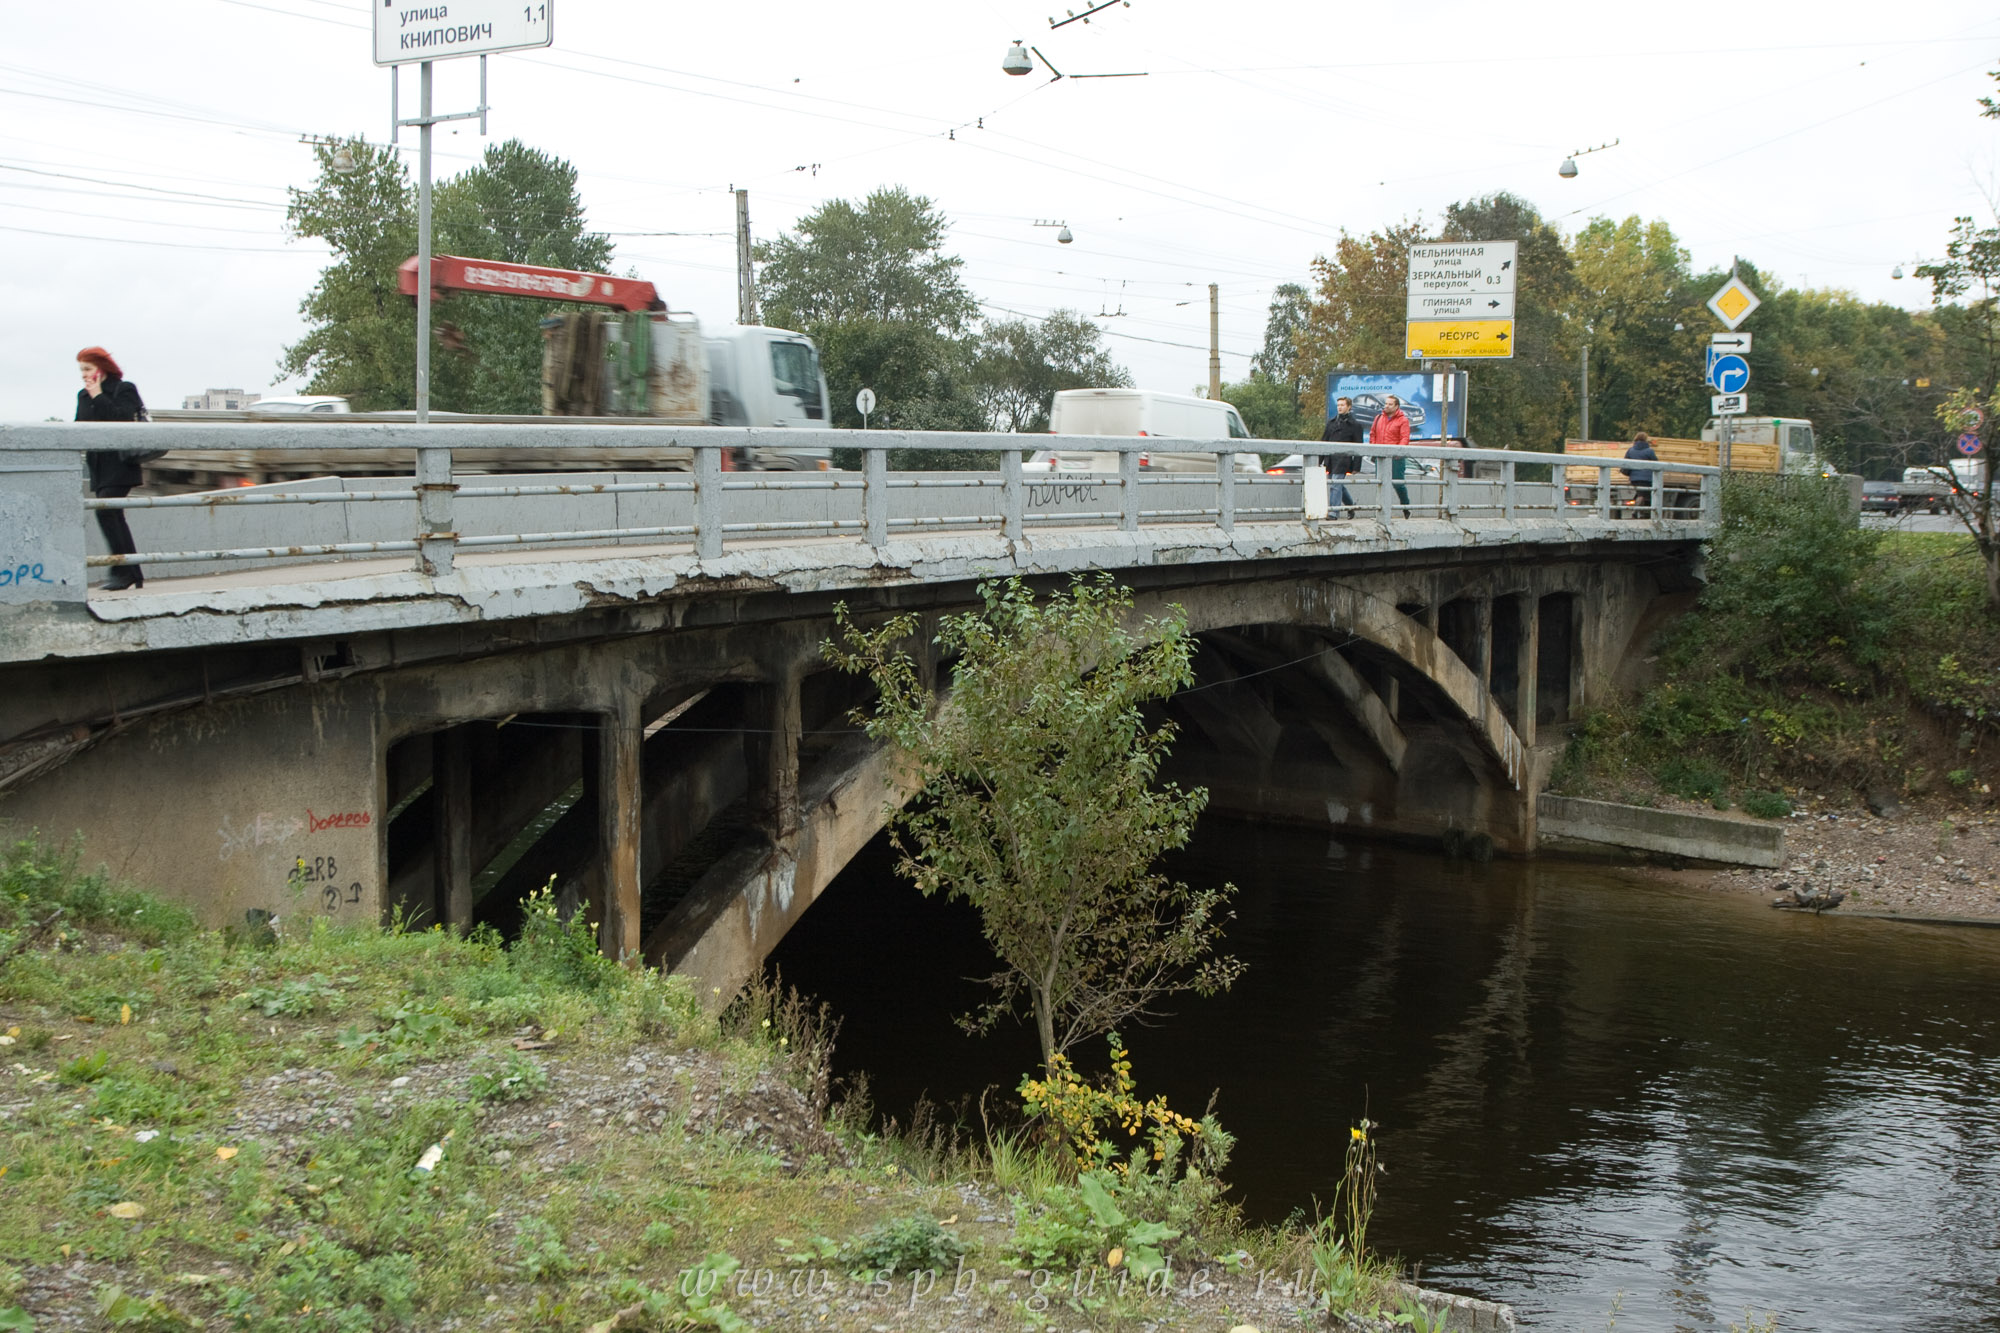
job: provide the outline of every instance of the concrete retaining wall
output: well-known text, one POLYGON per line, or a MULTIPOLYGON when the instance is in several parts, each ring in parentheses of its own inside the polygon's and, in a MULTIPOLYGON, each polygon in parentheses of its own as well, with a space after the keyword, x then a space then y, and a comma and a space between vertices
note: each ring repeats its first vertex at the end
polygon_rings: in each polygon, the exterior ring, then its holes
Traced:
POLYGON ((1671 811, 1543 794, 1537 799, 1538 837, 1567 839, 1671 854, 1692 859, 1770 868, 1783 864, 1783 828, 1777 824, 1723 816, 1671 811))

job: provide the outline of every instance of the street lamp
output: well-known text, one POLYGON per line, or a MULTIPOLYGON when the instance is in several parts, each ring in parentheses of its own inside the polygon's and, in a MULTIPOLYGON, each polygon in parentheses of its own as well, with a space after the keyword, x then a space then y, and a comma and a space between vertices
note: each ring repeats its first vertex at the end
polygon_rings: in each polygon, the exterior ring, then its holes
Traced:
POLYGON ((1622 140, 1615 138, 1611 141, 1589 148, 1578 150, 1564 160, 1558 170, 1559 177, 1566 179, 1574 179, 1579 173, 1576 158, 1618 146, 1622 140))
POLYGON ((1008 49, 1001 65, 1002 71, 1011 76, 1023 76, 1033 72, 1033 59, 1024 44, 1017 39, 1008 49))

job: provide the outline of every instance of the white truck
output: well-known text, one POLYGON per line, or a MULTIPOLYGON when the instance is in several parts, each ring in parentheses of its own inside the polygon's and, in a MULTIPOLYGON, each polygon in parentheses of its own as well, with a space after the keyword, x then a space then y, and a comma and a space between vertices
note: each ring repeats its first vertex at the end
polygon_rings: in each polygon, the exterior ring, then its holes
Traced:
MULTIPOLYGON (((731 326, 707 332, 693 316, 668 313, 652 282, 440 254, 433 259, 431 290, 522 296, 612 308, 567 312, 544 323, 543 418, 431 413, 438 422, 531 423, 555 415, 607 424, 725 425, 791 428, 827 425, 829 397, 817 350, 803 333, 761 326, 731 326)), ((360 450, 274 451, 178 449, 146 465, 147 484, 167 490, 253 484, 315 476, 406 473, 408 461, 360 450)), ((469 472, 692 470, 693 449, 619 446, 610 432, 603 447, 586 451, 497 448, 454 450, 454 469, 469 472)), ((247 421, 268 418, 344 423, 410 420, 411 412, 351 413, 343 400, 319 397, 267 413, 265 401, 237 412, 156 412, 156 420, 247 421)), ((735 466, 769 470, 825 470, 831 465, 829 448, 779 445, 750 449, 735 466)), ((418 294, 417 260, 401 265, 401 291, 418 294)))
MULTIPOLYGON (((1148 390, 1121 388, 1088 388, 1057 391, 1053 398, 1049 432, 1058 435, 1136 436, 1223 441, 1252 438, 1236 408, 1227 402, 1148 390)), ((1051 471, 1116 472, 1118 455, 1113 451, 1070 452, 1042 451, 1035 462, 1051 471)), ((1149 452, 1141 455, 1141 470, 1175 472, 1214 472, 1217 456, 1211 453, 1149 452)), ((1261 458, 1254 451, 1234 454, 1235 470, 1253 473, 1262 472, 1261 458)))

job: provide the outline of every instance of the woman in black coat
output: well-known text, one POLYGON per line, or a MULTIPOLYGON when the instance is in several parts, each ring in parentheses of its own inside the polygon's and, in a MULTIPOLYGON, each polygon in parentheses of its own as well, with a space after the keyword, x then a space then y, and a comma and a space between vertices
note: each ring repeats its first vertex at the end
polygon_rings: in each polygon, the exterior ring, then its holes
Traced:
MULTIPOLYGON (((84 387, 78 392, 75 420, 82 422, 140 421, 146 419, 146 409, 136 387, 125 380, 115 360, 101 347, 87 347, 76 355, 84 387)), ((90 488, 97 498, 123 498, 143 482, 140 463, 135 454, 95 450, 87 454, 90 488)), ((131 555, 137 550, 123 509, 95 510, 98 523, 112 554, 131 555)), ((103 587, 115 590, 143 586, 142 567, 130 564, 115 566, 103 587)))

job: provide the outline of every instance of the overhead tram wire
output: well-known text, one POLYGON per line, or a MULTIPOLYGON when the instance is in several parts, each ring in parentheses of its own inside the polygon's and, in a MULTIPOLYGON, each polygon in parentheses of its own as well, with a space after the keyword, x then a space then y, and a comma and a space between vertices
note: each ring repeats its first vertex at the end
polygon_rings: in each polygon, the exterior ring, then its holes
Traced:
MULTIPOLYGON (((1105 328, 1099 330, 1104 336, 1122 338, 1128 340, 1206 352, 1210 350, 1207 344, 1190 344, 1123 333, 1113 329, 1105 328)), ((976 303, 982 307, 1038 323, 1046 323, 1051 315, 1037 315, 981 300, 976 303)), ((1256 354, 1220 348, 1221 354, 1249 358, 1256 354)))
POLYGON ((330 248, 321 255, 301 246, 261 247, 237 245, 207 245, 151 240, 138 238, 85 236, 67 232, 58 232, 4 225, 0 225, 2 231, 97 244, 131 244, 167 248, 235 253, 279 253, 318 258, 333 254, 330 248))

